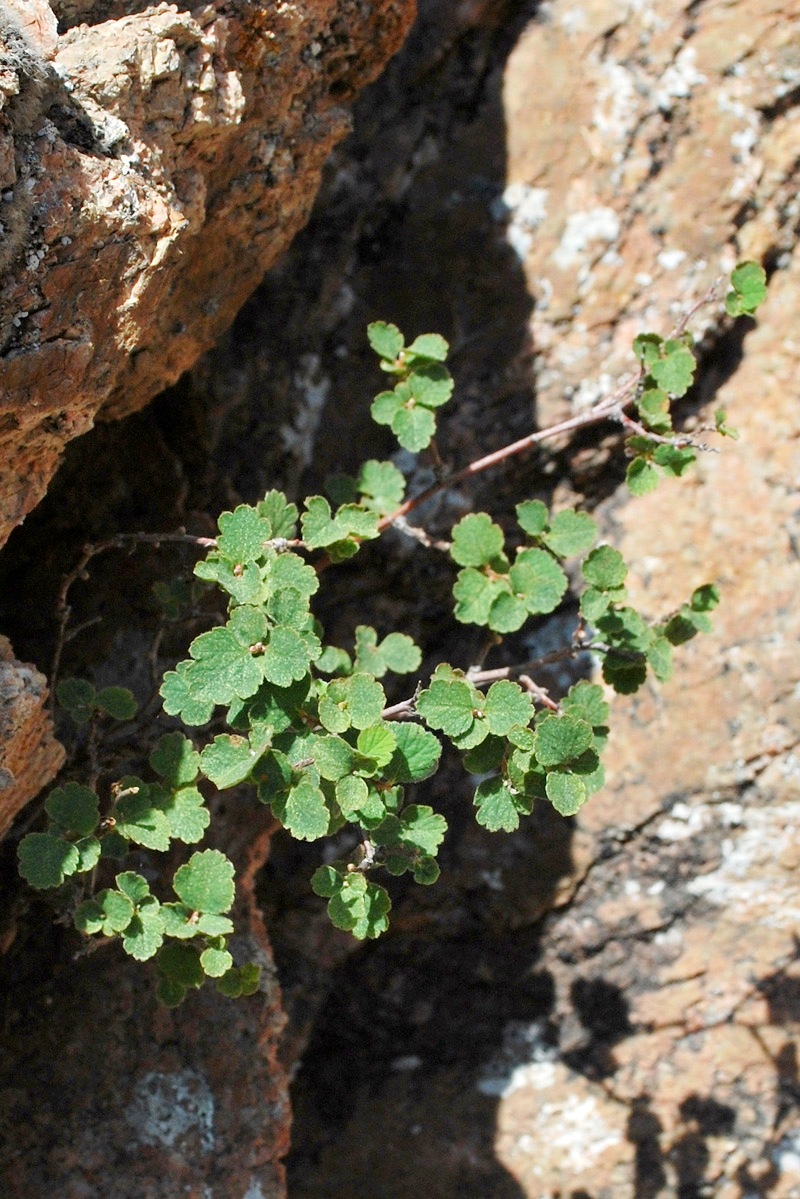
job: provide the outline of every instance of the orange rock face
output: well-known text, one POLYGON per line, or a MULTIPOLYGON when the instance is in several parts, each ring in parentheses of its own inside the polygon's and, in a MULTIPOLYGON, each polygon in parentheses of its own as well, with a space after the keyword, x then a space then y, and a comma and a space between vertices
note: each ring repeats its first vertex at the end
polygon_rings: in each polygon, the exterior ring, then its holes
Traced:
POLYGON ((198 5, 190 12, 173 5, 60 5, 65 25, 47 81, 34 80, 36 57, 50 58, 52 23, 49 4, 21 5, 28 44, 0 70, 0 189, 3 194, 0 295, 0 543, 43 495, 65 442, 89 428, 99 414, 105 420, 134 411, 186 369, 229 323, 244 299, 307 218, 325 156, 349 127, 348 104, 398 47, 413 14, 413 0, 385 0, 368 8, 348 0, 279 5, 244 0, 231 6, 198 5))

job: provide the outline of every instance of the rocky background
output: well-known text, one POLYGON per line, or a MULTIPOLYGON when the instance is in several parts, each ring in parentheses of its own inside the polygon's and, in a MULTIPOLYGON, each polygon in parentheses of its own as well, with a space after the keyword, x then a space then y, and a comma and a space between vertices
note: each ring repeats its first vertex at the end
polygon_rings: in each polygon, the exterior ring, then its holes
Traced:
MULTIPOLYGON (((663 331, 741 256, 761 259, 770 273, 769 300, 754 321, 721 322, 717 308, 702 308, 700 382, 681 413, 688 428, 723 403, 742 438, 702 457, 692 477, 631 502, 614 434, 577 438, 447 494, 425 523, 442 530, 472 505, 504 514, 523 495, 590 506, 608 538, 638 565, 640 601, 654 616, 670 610, 696 585, 716 577, 724 591, 713 634, 682 649, 674 682, 616 703, 608 786, 572 824, 539 814, 517 838, 488 837, 467 822, 468 783, 440 776, 428 795, 453 823, 442 882, 428 893, 397 893, 392 934, 363 950, 331 931, 305 883, 316 858, 275 836, 266 870, 255 875, 271 832, 247 806, 222 814, 220 837, 247 862, 243 918, 262 956, 271 953, 259 915, 263 910, 280 977, 249 1012, 207 999, 179 1014, 156 1013, 140 971, 99 954, 76 965, 48 914, 9 889, 3 1151, 9 1194, 86 1196, 137 1195, 280 1196, 288 1134, 287 1075, 294 1075, 288 1195, 312 1199, 350 1196, 533 1199, 792 1199, 800 1194, 800 1078, 798 1074, 800 855, 798 606, 797 182, 800 6, 768 0, 551 4, 427 1, 404 49, 358 103, 354 136, 332 153, 310 221, 210 354, 145 413, 77 440, 47 498, 12 538, 2 559, 3 625, 19 654, 46 668, 57 579, 87 539, 125 528, 171 528, 278 485, 297 493, 389 446, 368 422, 368 400, 379 385, 363 337, 369 319, 392 319, 411 334, 436 328, 451 340, 458 395, 441 440, 449 461, 460 463, 592 402, 629 368, 629 340, 645 326, 663 331)), ((441 613, 447 571, 400 540, 334 581, 326 627, 342 637, 366 616, 385 632, 401 618, 435 660, 469 661, 475 645, 441 613)), ((161 567, 140 556, 95 567, 77 616, 97 623, 67 657, 107 683, 135 677, 152 639, 144 588, 161 567)), ((548 650, 569 626, 569 610, 537 629, 524 649, 548 650)), ((178 360, 152 352, 147 377, 171 380, 178 360)), ((189 14, 130 5, 130 18, 188 20, 189 14)), ((105 23, 121 6, 95 5, 105 23)), ((64 6, 61 29, 82 19, 64 6)))

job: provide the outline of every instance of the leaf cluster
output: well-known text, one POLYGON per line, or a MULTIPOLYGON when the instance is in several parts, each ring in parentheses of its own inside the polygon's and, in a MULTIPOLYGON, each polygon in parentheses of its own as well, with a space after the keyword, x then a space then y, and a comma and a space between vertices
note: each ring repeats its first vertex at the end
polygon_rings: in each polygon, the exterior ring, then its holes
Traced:
POLYGON ((371 414, 376 423, 390 427, 403 448, 415 453, 427 448, 436 434, 436 411, 449 400, 453 392, 453 380, 445 363, 449 349, 448 342, 438 334, 426 334, 416 337, 409 346, 405 345, 403 335, 395 325, 382 322, 369 324, 367 332, 370 344, 380 359, 380 368, 395 379, 393 390, 386 390, 377 395, 371 407, 371 414))
MULTIPOLYGON (((375 875, 410 876, 423 886, 436 882, 447 823, 415 790, 438 770, 445 739, 477 781, 473 796, 477 822, 489 831, 513 831, 538 801, 550 803, 562 816, 573 816, 602 785, 609 710, 602 685, 581 681, 554 704, 519 666, 502 678, 439 664, 428 680, 413 679, 411 699, 389 708, 384 683, 388 676, 417 676, 423 658, 408 634, 359 625, 348 648, 329 644, 311 606, 320 585, 320 566, 350 559, 404 501, 406 479, 393 463, 369 460, 355 476, 331 480, 328 497, 309 496, 300 509, 279 490, 220 515, 216 543, 194 569, 197 585, 212 584, 226 599, 220 623, 192 639, 187 658, 165 674, 160 690, 165 712, 191 727, 216 723, 199 750, 181 731, 163 735, 148 759, 154 779, 121 776, 106 795, 73 781, 53 789, 44 803, 44 826, 19 842, 20 872, 34 888, 68 892, 76 926, 86 938, 117 939, 136 960, 156 959, 159 998, 172 1006, 210 978, 226 996, 250 995, 259 987, 257 966, 236 966, 228 946, 234 897, 233 864, 216 849, 197 851, 174 873, 174 898, 159 900, 142 874, 119 867, 131 850, 161 852, 202 841, 211 818, 200 785, 204 778, 220 791, 248 785, 293 837, 311 842, 349 830, 354 852, 320 867, 310 881, 335 926, 361 939, 378 937, 387 928, 392 900, 375 875)), ((455 524, 448 554, 459 569, 453 589, 455 619, 490 630, 494 643, 558 609, 568 591, 567 559, 582 583, 578 629, 567 654, 595 653, 601 660, 603 681, 617 693, 635 693, 651 672, 659 682, 671 678, 674 649, 707 629, 720 596, 712 583, 700 587, 672 615, 655 622, 634 607, 626 587, 628 567, 618 550, 598 542, 598 528, 587 512, 553 512, 534 498, 516 505, 517 528, 511 537, 485 512, 470 513, 455 524)), ((690 388, 696 366, 690 338, 642 334, 633 345, 644 379, 635 403, 642 432, 628 439, 628 483, 636 495, 650 490, 662 475, 683 475, 696 451, 674 435, 670 405, 690 388)), ((445 340, 434 333, 418 337, 407 346, 397 326, 376 321, 368 330, 369 341, 395 386, 378 394, 372 409, 376 422, 390 426, 404 448, 415 453, 431 444, 437 411, 453 393, 445 340)), ((68 678, 57 687, 58 699, 78 726, 99 718, 132 719, 137 709, 130 691, 68 678)), ((763 271, 743 263, 733 276, 734 314, 753 311, 763 295, 763 271)), ((158 596, 168 618, 177 619, 192 599, 193 586, 163 586, 158 596)), ((721 409, 715 416, 717 432, 735 437, 721 409)))

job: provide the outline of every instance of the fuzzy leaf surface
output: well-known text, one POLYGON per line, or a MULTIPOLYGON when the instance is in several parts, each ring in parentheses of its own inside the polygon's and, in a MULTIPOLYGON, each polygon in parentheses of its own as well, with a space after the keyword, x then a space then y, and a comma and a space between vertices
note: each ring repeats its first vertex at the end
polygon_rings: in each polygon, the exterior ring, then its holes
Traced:
POLYGON ((230 909, 234 900, 233 863, 219 850, 206 850, 194 853, 187 863, 179 868, 174 877, 173 886, 178 897, 195 911, 222 914, 230 909))

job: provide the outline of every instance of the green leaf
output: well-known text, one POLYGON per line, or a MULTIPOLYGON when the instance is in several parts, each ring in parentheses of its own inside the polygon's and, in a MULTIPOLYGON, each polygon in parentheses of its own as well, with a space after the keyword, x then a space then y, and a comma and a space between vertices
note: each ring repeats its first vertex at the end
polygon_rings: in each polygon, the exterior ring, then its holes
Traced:
POLYGON ((592 550, 584 561, 581 568, 584 578, 591 586, 600 591, 607 591, 622 586, 627 575, 628 569, 621 554, 610 546, 604 545, 592 550))
POLYGON ((159 692, 162 698, 165 712, 170 715, 179 716, 188 726, 202 726, 210 720, 214 710, 215 702, 210 699, 197 697, 190 688, 189 681, 195 663, 183 660, 174 670, 165 673, 159 692))
POLYGON ((204 775, 218 788, 223 790, 243 782, 249 775, 252 768, 261 757, 265 748, 260 745, 254 749, 247 738, 237 735, 220 734, 216 736, 213 741, 204 748, 201 755, 201 767, 204 775))
POLYGON ((612 600, 609 593, 599 591, 593 588, 587 588, 580 597, 580 612, 586 621, 593 624, 609 610, 612 600))
POLYGON ((563 558, 572 557, 589 549, 598 537, 598 530, 594 521, 587 513, 565 510, 554 516, 549 529, 542 538, 546 546, 556 555, 563 558))
POLYGON ((509 594, 509 585, 506 580, 490 578, 474 567, 467 567, 459 572, 453 588, 453 595, 456 602, 454 612, 456 619, 462 623, 469 623, 481 625, 487 625, 494 604, 503 593, 509 594))
MULTIPOLYGON (((246 699, 255 693, 264 676, 263 668, 258 664, 258 660, 228 626, 204 632, 192 642, 189 651, 194 661, 183 676, 193 698, 219 704, 230 704, 235 698, 246 699)), ((235 613, 245 612, 245 608, 237 608, 235 613)), ((164 695, 164 684, 160 692, 164 695)))
POLYGON ((363 502, 366 507, 382 516, 392 512, 399 507, 403 500, 406 487, 405 477, 391 461, 367 460, 361 467, 357 481, 357 488, 364 498, 363 502))
POLYGON ((153 850, 163 851, 168 849, 170 844, 170 829, 169 822, 164 812, 154 806, 149 788, 142 785, 137 793, 125 795, 120 799, 115 809, 116 831, 134 843, 153 850))
POLYGON ((329 704, 320 703, 320 719, 324 726, 332 731, 344 732, 348 728, 364 729, 379 722, 382 712, 386 705, 386 697, 382 686, 370 675, 359 671, 347 678, 334 680, 327 685, 325 697, 329 704), (338 717, 333 709, 338 710, 338 717))
POLYGON ((404 399, 393 390, 379 393, 373 401, 370 410, 372 418, 379 425, 391 427, 397 415, 403 407, 404 399))
POLYGON ((673 673, 672 648, 668 639, 664 637, 658 637, 647 650, 647 660, 659 682, 666 682, 671 678, 673 673))
POLYGON ((152 896, 141 904, 137 912, 122 934, 122 942, 125 952, 138 961, 143 961, 153 957, 163 943, 163 922, 158 901, 152 896))
POLYGON ((289 687, 291 683, 301 681, 308 673, 310 661, 315 659, 321 651, 321 646, 318 640, 310 634, 302 635, 295 630, 284 626, 276 626, 271 632, 261 660, 264 679, 280 687, 289 687))
POLYGON ((93 685, 85 679, 68 678, 60 681, 56 688, 56 695, 59 703, 69 714, 72 720, 77 724, 83 724, 88 722, 94 714, 96 699, 96 691, 93 685))
POLYGON ((233 956, 226 950, 209 947, 200 955, 200 962, 203 970, 208 977, 215 978, 222 978, 233 966, 233 956))
POLYGON ((257 504, 258 515, 268 521, 272 539, 292 539, 296 537, 298 512, 296 505, 288 502, 284 493, 275 489, 266 492, 265 498, 257 504))
POLYGON ((318 868, 311 877, 311 887, 315 894, 323 898, 330 898, 341 889, 343 875, 332 866, 328 865, 318 868))
POLYGON ((239 505, 234 512, 226 511, 220 515, 218 521, 220 535, 217 539, 217 551, 230 562, 239 564, 260 559, 264 553, 264 543, 272 538, 272 529, 270 523, 262 518, 255 508, 245 505, 239 505))
POLYGON ((715 410, 715 429, 721 436, 725 436, 737 441, 740 436, 739 431, 727 424, 727 414, 724 408, 719 408, 715 410))
POLYGON ((517 684, 507 680, 502 680, 492 684, 486 695, 485 716, 490 732, 495 735, 504 736, 516 725, 527 725, 533 717, 533 705, 530 695, 517 684))
POLYGON ((568 579, 560 566, 546 550, 535 548, 528 548, 520 551, 510 571, 511 586, 516 596, 525 606, 530 614, 548 614, 557 608, 568 588, 568 579))
POLYGON ((586 722, 594 728, 605 726, 610 712, 610 705, 605 701, 603 690, 599 685, 583 680, 570 687, 569 691, 562 701, 561 706, 564 712, 586 722))
POLYGON ((146 879, 134 871, 126 871, 117 875, 115 880, 118 889, 126 895, 136 907, 150 896, 150 888, 146 879))
POLYGON ((669 434, 672 430, 672 422, 670 414, 670 401, 667 392, 661 388, 649 388, 640 395, 636 402, 640 420, 645 426, 657 434, 662 435, 669 434))
POLYGON ((645 333, 637 336, 633 343, 633 351, 635 355, 647 369, 660 359, 664 339, 653 333, 645 333))
POLYGON ((732 271, 731 280, 733 291, 726 296, 725 306, 730 316, 751 315, 766 298, 766 271, 758 264, 751 261, 741 263, 732 271))
POLYGON ((176 1008, 182 1003, 186 996, 186 988, 182 986, 179 982, 166 976, 161 976, 158 980, 156 987, 156 997, 158 1002, 163 1006, 169 1008, 176 1008))
POLYGON ((659 387, 675 397, 680 397, 686 394, 692 384, 696 365, 694 354, 685 344, 679 341, 668 340, 664 345, 665 356, 650 365, 649 372, 659 387))
POLYGON ((47 889, 60 886, 68 876, 74 873, 78 868, 80 860, 79 853, 75 846, 52 834, 35 832, 26 835, 20 842, 18 848, 19 872, 30 885, 38 889, 47 889))
POLYGON ((368 883, 361 873, 352 873, 343 878, 341 887, 328 901, 328 913, 335 927, 351 932, 358 940, 377 938, 388 926, 388 913, 391 907, 389 896, 383 888, 373 883, 368 883))
POLYGON ((658 485, 660 478, 658 470, 643 457, 635 457, 628 465, 626 473, 626 481, 632 495, 641 496, 653 491, 658 485))
POLYGON ((458 680, 433 679, 428 689, 421 692, 416 702, 417 709, 431 729, 439 729, 451 736, 466 733, 474 723, 473 702, 473 690, 468 683, 458 680))
POLYGON ((413 370, 407 377, 406 384, 411 395, 416 403, 430 409, 434 409, 443 406, 453 394, 454 382, 447 368, 438 363, 431 365, 415 366, 413 370))
POLYGON ((353 771, 355 757, 353 748, 338 736, 320 736, 315 742, 312 748, 312 756, 322 778, 335 782, 353 771))
POLYGON ((315 570, 310 566, 295 552, 277 552, 270 550, 267 556, 265 576, 271 590, 291 589, 308 598, 316 593, 319 587, 319 578, 315 570))
POLYGON ((502 553, 504 545, 504 535, 502 529, 492 521, 487 513, 483 512, 464 516, 452 530, 451 556, 459 565, 476 567, 489 564, 502 553))
POLYGON ((505 590, 501 590, 492 601, 487 621, 489 628, 496 632, 503 634, 519 630, 528 618, 529 612, 525 603, 505 590))
POLYGON ((206 850, 194 853, 187 863, 179 868, 174 877, 173 886, 178 897, 195 911, 223 914, 229 910, 234 901, 233 864, 224 854, 217 850, 206 850))
POLYGON ((313 841, 329 833, 330 814, 323 794, 319 787, 310 781, 304 779, 291 788, 279 815, 273 803, 273 811, 295 839, 313 841))
POLYGON ((698 612, 706 612, 714 610, 720 604, 720 593, 718 587, 714 584, 704 584, 693 591, 690 601, 690 606, 693 611, 698 612))
POLYGON ((356 744, 358 753, 374 762, 376 768, 380 769, 389 763, 397 746, 397 742, 393 731, 385 725, 368 727, 359 733, 356 744))
POLYGON ((133 693, 127 688, 117 686, 105 687, 98 693, 96 701, 98 708, 114 719, 122 721, 132 719, 136 714, 138 706, 133 693))
POLYGON ((385 771, 385 777, 389 780, 401 783, 419 782, 433 775, 437 770, 441 753, 441 742, 432 734, 414 723, 396 723, 394 731, 397 744, 391 759, 385 771))
POLYGON ((404 337, 396 325, 383 322, 373 322, 367 326, 367 337, 372 348, 383 360, 394 361, 404 348, 404 337))
POLYGON ((61 787, 54 789, 49 795, 45 803, 46 812, 61 831, 68 831, 85 837, 93 832, 100 820, 98 796, 91 790, 74 782, 70 782, 61 787))
POLYGON ((537 537, 544 532, 548 525, 549 513, 547 506, 540 500, 522 502, 516 506, 517 520, 523 530, 533 537, 537 537))
POLYGON ((447 830, 447 823, 445 818, 426 805, 408 805, 402 812, 399 818, 400 827, 397 840, 397 844, 422 850, 426 855, 435 855, 447 830))
POLYGON ((502 762, 507 750, 507 743, 505 737, 495 736, 489 736, 478 746, 465 753, 463 764, 469 773, 481 775, 488 774, 496 770, 502 762))
POLYGON ((94 836, 87 836, 74 843, 79 855, 79 861, 76 873, 85 873, 94 869, 100 859, 102 852, 102 846, 100 840, 94 836))
POLYGON ((191 845, 201 840, 210 823, 210 813, 206 807, 203 795, 193 785, 166 792, 157 802, 157 806, 164 814, 168 822, 171 837, 191 845))
POLYGON ((103 908, 94 898, 81 903, 75 911, 73 920, 76 930, 85 935, 91 936, 101 931, 104 920, 103 908))
POLYGON ((592 745, 594 737, 592 726, 587 722, 571 715, 559 715, 548 713, 537 723, 535 741, 535 755, 539 763, 545 767, 557 766, 571 761, 577 758, 592 745))
POLYGON ((187 944, 169 944, 162 948, 157 957, 156 966, 159 973, 181 984, 182 988, 199 988, 204 982, 204 972, 201 962, 200 956, 195 948, 187 944))
MULTIPOLYGON (((349 654, 340 648, 332 646, 326 646, 315 664, 317 673, 330 675, 337 674, 350 674, 353 664, 349 654)), ((374 670, 369 672, 375 674, 374 670)))
POLYGON ((416 883, 422 885, 431 885, 435 883, 440 876, 440 868, 434 858, 428 856, 424 856, 413 866, 413 878, 416 883))
POLYGON ((577 813, 587 798, 586 786, 581 778, 574 774, 559 771, 547 773, 546 786, 547 796, 556 810, 563 816, 570 816, 577 813))
POLYGON ((476 821, 490 832, 501 831, 514 832, 519 826, 520 814, 528 814, 531 808, 522 797, 513 794, 501 777, 494 777, 480 783, 475 791, 474 803, 477 808, 476 821))
POLYGON ((378 534, 377 525, 378 521, 377 514, 351 504, 342 505, 333 516, 327 500, 320 496, 311 496, 306 501, 306 511, 300 519, 304 540, 309 549, 330 547, 337 543, 351 538, 364 539, 375 538, 378 534))
POLYGON ((647 666, 644 654, 640 657, 632 657, 624 654, 616 653, 612 650, 604 658, 602 670, 603 678, 620 694, 634 694, 646 680, 647 666))
POLYGON ((433 414, 428 408, 414 402, 413 406, 402 405, 396 413, 391 423, 391 427, 401 446, 412 453, 416 453, 428 447, 436 432, 436 422, 433 414))
POLYGON ((436 333, 419 335, 407 348, 407 354, 422 358, 426 358, 436 362, 445 362, 449 351, 448 342, 441 336, 436 333))
POLYGON ((664 627, 663 632, 670 644, 677 646, 685 643, 692 639, 700 632, 707 632, 711 630, 711 621, 703 611, 696 611, 687 605, 683 605, 677 614, 671 617, 664 627))
POLYGON ((653 453, 653 461, 659 465, 669 477, 681 477, 696 460, 696 452, 690 447, 680 447, 669 445, 657 445, 653 453))
POLYGON ((119 890, 106 889, 98 893, 95 900, 91 900, 81 906, 76 913, 76 927, 85 932, 101 932, 108 937, 123 932, 130 924, 135 914, 134 904, 129 896, 119 890), (78 912, 81 913, 81 921, 78 920, 78 912))
POLYGON ((368 804, 369 790, 367 782, 363 778, 347 775, 338 780, 335 789, 336 801, 345 819, 352 820, 368 804))
POLYGON ((414 672, 419 668, 422 658, 421 650, 409 636, 403 633, 392 632, 385 637, 378 648, 389 670, 400 675, 414 672))
POLYGON ((150 755, 149 762, 154 771, 171 787, 179 787, 193 783, 196 779, 200 768, 200 755, 190 740, 180 733, 176 732, 163 735, 159 740, 155 749, 150 755))
POLYGON ((175 902, 161 904, 162 919, 165 936, 183 940, 188 940, 200 935, 199 921, 196 912, 186 904, 175 902))

